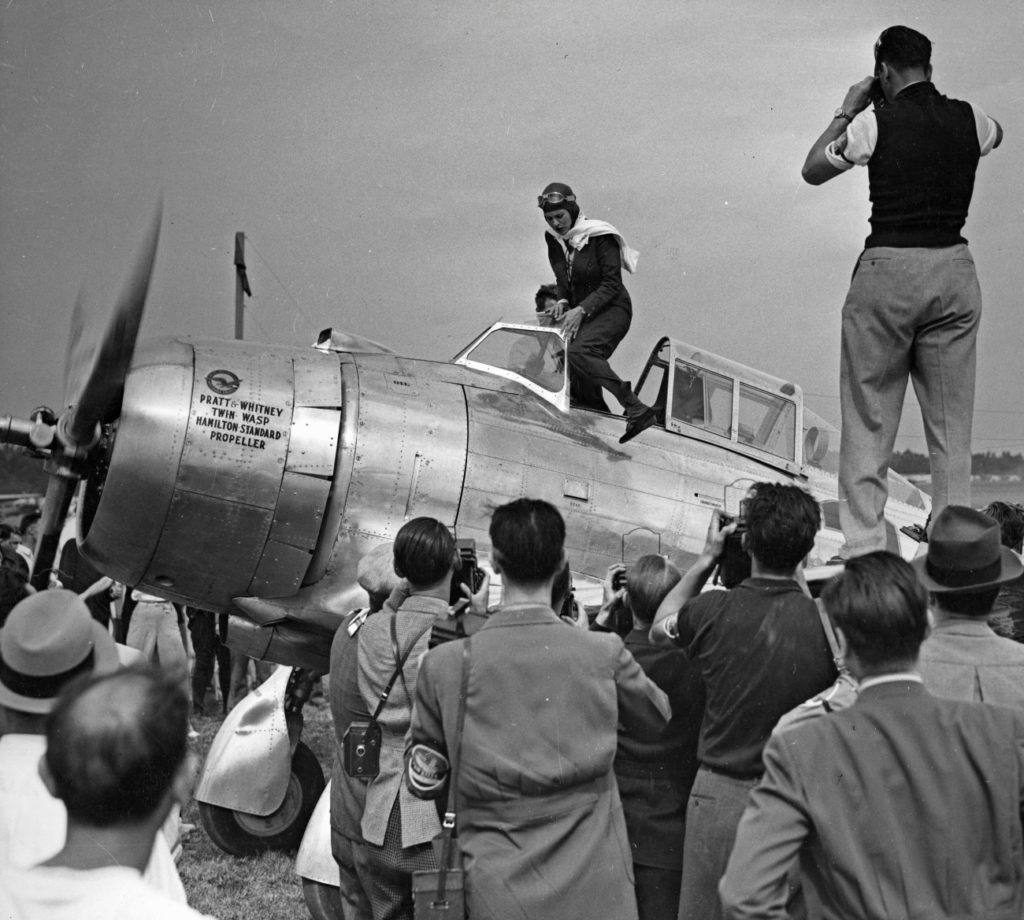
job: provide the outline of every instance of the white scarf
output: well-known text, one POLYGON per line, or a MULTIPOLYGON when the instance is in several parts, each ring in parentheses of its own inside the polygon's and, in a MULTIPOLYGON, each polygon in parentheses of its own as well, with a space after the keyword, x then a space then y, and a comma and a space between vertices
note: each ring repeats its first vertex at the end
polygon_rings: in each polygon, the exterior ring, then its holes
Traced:
POLYGON ((571 229, 563 236, 556 233, 549 227, 546 231, 556 238, 565 249, 570 246, 577 251, 581 250, 587 243, 592 236, 611 235, 615 237, 619 245, 623 268, 630 273, 636 272, 639 253, 628 245, 618 230, 608 222, 590 219, 581 214, 571 229))

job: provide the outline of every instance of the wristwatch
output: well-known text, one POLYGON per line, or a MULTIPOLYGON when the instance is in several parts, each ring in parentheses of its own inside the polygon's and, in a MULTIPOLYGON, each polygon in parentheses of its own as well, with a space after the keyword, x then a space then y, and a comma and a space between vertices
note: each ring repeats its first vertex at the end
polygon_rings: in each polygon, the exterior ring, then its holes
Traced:
POLYGON ((841 118, 846 120, 847 122, 851 122, 854 120, 854 116, 844 111, 841 105, 835 111, 833 115, 833 119, 841 118))

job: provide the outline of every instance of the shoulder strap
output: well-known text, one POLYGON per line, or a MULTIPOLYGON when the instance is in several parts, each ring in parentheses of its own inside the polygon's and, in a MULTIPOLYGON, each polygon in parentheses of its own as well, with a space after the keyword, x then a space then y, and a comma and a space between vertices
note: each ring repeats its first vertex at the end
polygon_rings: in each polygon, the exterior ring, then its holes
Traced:
POLYGON ((452 839, 457 838, 456 819, 456 804, 462 742, 470 666, 470 648, 471 638, 463 640, 461 677, 458 704, 458 710, 453 748, 450 753, 450 763, 449 784, 446 810, 442 825, 440 864, 438 876, 438 900, 443 901, 445 895, 447 875, 452 862, 452 839))
POLYGON ((832 656, 836 669, 841 673, 844 671, 845 667, 840 651, 837 639, 834 632, 829 616, 820 598, 816 598, 814 601, 832 656))
MULTIPOLYGON (((397 661, 396 667, 380 696, 379 702, 371 718, 371 722, 376 722, 383 708, 396 681, 402 673, 406 660, 414 647, 426 630, 416 636, 405 651, 399 654, 396 623, 397 611, 392 616, 389 625, 393 651, 397 661)), ((432 624, 426 628, 431 629, 432 624)))

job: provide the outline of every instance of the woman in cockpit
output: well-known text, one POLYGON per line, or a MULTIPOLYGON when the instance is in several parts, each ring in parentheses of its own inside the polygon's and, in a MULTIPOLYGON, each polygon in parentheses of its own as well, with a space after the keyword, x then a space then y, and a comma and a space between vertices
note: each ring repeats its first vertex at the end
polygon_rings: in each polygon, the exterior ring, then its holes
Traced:
POLYGON ((559 297, 556 319, 560 318, 566 335, 573 405, 608 412, 600 389, 610 391, 626 411, 627 428, 619 443, 629 440, 656 422, 655 412, 639 400, 629 383, 621 380, 607 361, 629 329, 632 315, 631 299, 622 281, 622 268, 634 273, 638 255, 611 224, 583 217, 571 187, 562 183, 550 183, 537 199, 548 226, 546 237, 549 260, 555 275, 559 297))

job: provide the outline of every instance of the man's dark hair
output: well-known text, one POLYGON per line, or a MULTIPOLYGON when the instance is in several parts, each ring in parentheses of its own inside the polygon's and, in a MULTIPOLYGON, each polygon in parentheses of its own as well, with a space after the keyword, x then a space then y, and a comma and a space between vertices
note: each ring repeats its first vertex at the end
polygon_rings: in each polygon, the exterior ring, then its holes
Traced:
POLYGON ((997 585, 974 591, 954 592, 934 592, 933 598, 936 605, 946 612, 962 616, 983 618, 988 616, 992 611, 1000 589, 1000 585, 997 585))
POLYGON ((521 498, 496 509, 492 517, 489 532, 493 550, 507 579, 518 583, 531 584, 542 582, 556 574, 561 566, 565 536, 564 521, 556 508, 546 501, 526 498, 521 498))
POLYGON ((835 625, 843 631, 850 648, 862 663, 874 667, 915 659, 927 632, 927 593, 909 564, 895 554, 879 551, 850 559, 845 564, 844 571, 829 582, 822 591, 822 600, 835 625))
POLYGON ((415 587, 431 586, 441 581, 454 565, 456 556, 456 542, 449 529, 442 523, 434 518, 420 517, 407 522, 397 533, 394 543, 394 562, 396 573, 405 578, 415 587))
POLYGON ((37 511, 32 511, 25 514, 20 518, 19 527, 19 534, 24 537, 27 533, 30 527, 41 519, 41 512, 37 511))
POLYGON ((1024 511, 1017 505, 1002 501, 993 501, 981 511, 992 518, 999 524, 1001 531, 1001 541, 1003 545, 1019 553, 1024 543, 1024 511))
POLYGON ((897 25, 884 29, 876 42, 874 51, 876 64, 886 63, 900 72, 910 69, 923 69, 929 66, 932 46, 930 40, 920 32, 902 25, 897 25))
POLYGON ((75 680, 65 688, 46 722, 47 749, 44 756, 59 799, 65 804, 69 817, 82 824, 97 827, 140 821, 152 815, 166 795, 187 753, 188 699, 179 682, 152 668, 135 668, 111 674, 75 680))
POLYGON ((810 551, 821 524, 821 511, 818 502, 807 492, 798 486, 779 483, 758 483, 752 489, 745 503, 745 516, 747 524, 746 549, 762 566, 779 571, 795 569, 810 551))
POLYGON ((628 570, 627 583, 628 599, 630 610, 637 621, 648 626, 652 623, 658 608, 668 593, 681 579, 681 574, 677 568, 663 556, 656 554, 647 554, 639 558, 628 570))
POLYGON ((552 284, 546 284, 539 287, 535 297, 536 312, 543 311, 546 300, 551 299, 558 300, 558 293, 556 285, 552 284))

